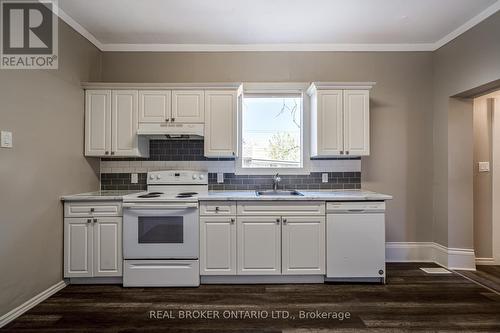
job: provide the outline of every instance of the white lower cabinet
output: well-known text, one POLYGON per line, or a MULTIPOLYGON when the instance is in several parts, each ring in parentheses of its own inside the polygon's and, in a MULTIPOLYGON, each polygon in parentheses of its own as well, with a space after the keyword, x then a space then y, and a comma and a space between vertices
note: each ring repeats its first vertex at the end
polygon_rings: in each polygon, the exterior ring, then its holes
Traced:
POLYGON ((316 274, 320 275, 325 273, 325 216, 314 216, 294 217, 282 216, 282 274, 287 275, 303 275, 316 274))
POLYGON ((237 221, 238 225, 237 228, 238 274, 243 275, 281 275, 281 220, 280 216, 246 216, 244 217, 238 217, 237 221))
POLYGON ((93 273, 92 265, 93 267, 92 249, 93 245, 92 226, 91 222, 88 222, 91 218, 64 218, 64 277, 91 277, 93 273))
POLYGON ((215 217, 200 217, 200 275, 236 275, 237 270, 236 265, 236 226, 235 217, 221 216, 215 217))
POLYGON ((122 217, 90 217, 86 218, 64 218, 64 277, 97 277, 122 276, 122 217))

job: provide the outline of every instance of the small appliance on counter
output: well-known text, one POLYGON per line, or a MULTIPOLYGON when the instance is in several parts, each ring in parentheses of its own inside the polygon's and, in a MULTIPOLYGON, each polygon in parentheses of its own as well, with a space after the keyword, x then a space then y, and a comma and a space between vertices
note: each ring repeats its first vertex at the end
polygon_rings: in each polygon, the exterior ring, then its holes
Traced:
POLYGON ((123 198, 123 248, 124 260, 123 287, 178 287, 199 286, 200 282, 199 271, 199 220, 197 195, 208 193, 208 173, 198 171, 183 171, 170 170, 164 171, 149 172, 147 179, 147 192, 128 195, 123 198))

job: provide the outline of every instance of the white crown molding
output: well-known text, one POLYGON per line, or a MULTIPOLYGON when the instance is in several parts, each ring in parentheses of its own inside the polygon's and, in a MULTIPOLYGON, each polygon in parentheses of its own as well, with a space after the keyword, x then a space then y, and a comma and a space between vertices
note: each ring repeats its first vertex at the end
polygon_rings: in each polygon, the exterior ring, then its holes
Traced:
POLYGON ((103 44, 103 51, 108 52, 294 52, 298 51, 311 52, 325 52, 329 51, 346 52, 385 52, 390 51, 394 52, 423 51, 433 51, 434 47, 434 43, 406 44, 327 44, 316 44, 283 43, 279 44, 103 44))
POLYGON ((67 284, 65 281, 61 281, 43 291, 22 304, 0 317, 0 328, 6 325, 32 308, 45 300, 67 286, 67 284))
POLYGON ((59 7, 57 15, 70 26, 93 44, 100 50, 104 52, 274 52, 291 52, 295 51, 314 52, 326 52, 330 51, 343 52, 427 52, 437 50, 495 13, 500 10, 500 0, 499 0, 474 17, 450 33, 434 43, 394 43, 390 44, 374 43, 345 44, 327 43, 313 44, 309 43, 257 44, 152 44, 102 43, 93 35, 59 7))
POLYGON ((434 51, 440 48, 459 36, 475 26, 500 10, 500 0, 497 1, 480 13, 466 22, 462 25, 447 35, 442 38, 434 44, 434 51))

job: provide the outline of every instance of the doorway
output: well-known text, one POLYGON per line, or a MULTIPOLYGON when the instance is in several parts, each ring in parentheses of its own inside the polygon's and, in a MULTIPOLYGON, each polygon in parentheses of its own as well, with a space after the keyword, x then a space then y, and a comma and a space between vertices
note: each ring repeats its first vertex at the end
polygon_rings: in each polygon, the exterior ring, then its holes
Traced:
POLYGON ((500 265, 500 90, 474 99, 473 127, 474 137, 474 174, 473 179, 474 189, 474 247, 477 265, 500 265))

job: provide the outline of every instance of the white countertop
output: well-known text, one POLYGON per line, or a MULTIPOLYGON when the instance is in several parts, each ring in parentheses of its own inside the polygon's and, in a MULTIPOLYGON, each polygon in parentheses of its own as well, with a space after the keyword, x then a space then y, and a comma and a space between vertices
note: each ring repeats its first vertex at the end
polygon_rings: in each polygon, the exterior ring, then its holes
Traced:
POLYGON ((68 195, 61 196, 61 200, 66 201, 121 201, 125 195, 142 192, 140 191, 128 191, 122 190, 124 191, 99 191, 83 193, 78 194, 68 195))
POLYGON ((259 200, 264 201, 275 200, 282 200, 309 201, 313 200, 320 201, 355 201, 372 200, 376 201, 391 200, 392 196, 384 194, 363 190, 340 190, 318 191, 303 191, 297 190, 304 195, 302 196, 257 196, 255 191, 212 191, 208 193, 208 195, 198 197, 199 201, 214 200, 259 200))
MULTIPOLYGON (((256 200, 265 201, 288 200, 303 201, 307 200, 326 201, 378 201, 391 200, 393 196, 364 190, 338 190, 316 191, 299 191, 304 196, 257 196, 255 191, 211 191, 206 195, 202 195, 197 198, 201 201, 216 200, 256 200)), ((92 192, 62 196, 60 200, 67 201, 121 201, 125 195, 141 192, 139 191, 98 191, 92 192)))

